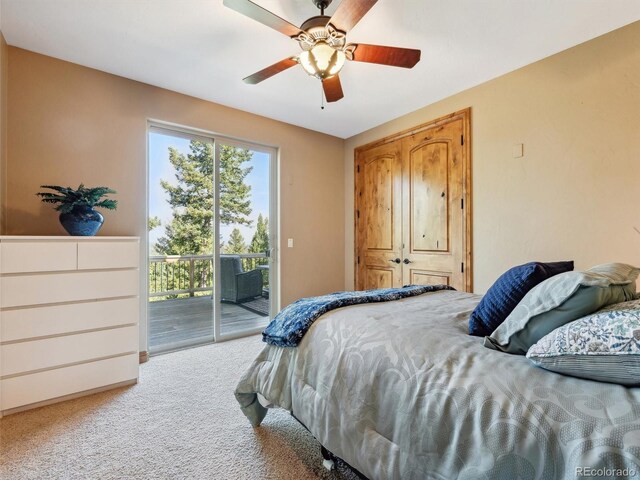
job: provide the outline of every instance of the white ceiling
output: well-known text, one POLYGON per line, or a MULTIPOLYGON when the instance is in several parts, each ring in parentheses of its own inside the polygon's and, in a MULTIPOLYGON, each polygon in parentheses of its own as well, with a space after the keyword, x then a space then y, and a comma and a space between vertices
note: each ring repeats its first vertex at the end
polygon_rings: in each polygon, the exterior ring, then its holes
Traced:
MULTIPOLYGON (((295 41, 222 5, 222 0, 1 0, 1 28, 9 44, 122 76, 336 136, 346 138, 431 103, 640 19, 640 0, 380 0, 348 36, 348 41, 422 49, 422 61, 412 70, 352 62, 347 63, 341 74, 345 98, 320 110, 321 84, 297 66, 257 85, 244 85, 241 78, 300 51, 295 41)), ((298 25, 317 12, 310 0, 253 0, 262 6, 298 25)), ((332 14, 340 0, 335 0, 327 14, 332 14)))

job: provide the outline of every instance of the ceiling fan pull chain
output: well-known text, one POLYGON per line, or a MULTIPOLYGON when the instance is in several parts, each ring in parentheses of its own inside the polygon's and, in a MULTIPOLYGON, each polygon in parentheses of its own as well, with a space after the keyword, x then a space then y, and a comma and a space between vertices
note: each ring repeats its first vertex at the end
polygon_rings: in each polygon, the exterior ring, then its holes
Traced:
POLYGON ((321 110, 324 110, 325 108, 324 104, 325 96, 324 92, 323 85, 324 84, 320 83, 321 87, 320 92, 321 90, 321 110))

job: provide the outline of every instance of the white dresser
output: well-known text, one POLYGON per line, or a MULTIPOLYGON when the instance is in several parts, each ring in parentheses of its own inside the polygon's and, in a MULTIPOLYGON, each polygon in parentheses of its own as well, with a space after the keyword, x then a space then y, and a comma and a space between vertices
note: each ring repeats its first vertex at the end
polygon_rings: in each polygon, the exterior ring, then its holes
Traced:
POLYGON ((0 415, 103 389, 137 382, 139 358, 138 354, 139 292, 139 239, 135 237, 64 237, 0 236, 0 415))

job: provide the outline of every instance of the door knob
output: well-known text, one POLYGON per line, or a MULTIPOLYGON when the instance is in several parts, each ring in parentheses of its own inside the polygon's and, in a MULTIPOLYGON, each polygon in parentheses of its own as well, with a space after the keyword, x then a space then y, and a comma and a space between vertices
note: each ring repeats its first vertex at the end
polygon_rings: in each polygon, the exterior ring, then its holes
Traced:
POLYGON ((413 263, 407 258, 405 258, 403 261, 404 265, 405 264, 413 263))
POLYGON ((392 259, 388 261, 398 264, 402 263, 400 258, 395 258, 397 259, 392 259))

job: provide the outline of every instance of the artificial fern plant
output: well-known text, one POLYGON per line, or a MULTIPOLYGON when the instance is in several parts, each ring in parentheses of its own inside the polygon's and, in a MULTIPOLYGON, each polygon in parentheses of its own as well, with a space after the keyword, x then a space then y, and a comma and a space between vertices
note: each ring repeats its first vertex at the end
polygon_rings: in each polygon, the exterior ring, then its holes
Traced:
POLYGON ((84 206, 104 208, 114 211, 117 207, 117 200, 103 198, 110 194, 118 193, 107 187, 97 187, 89 188, 80 183, 78 189, 73 189, 70 187, 66 187, 50 185, 41 185, 41 187, 55 191, 58 193, 46 192, 40 192, 36 194, 45 203, 56 204, 55 210, 64 213, 69 213, 76 207, 84 206))

